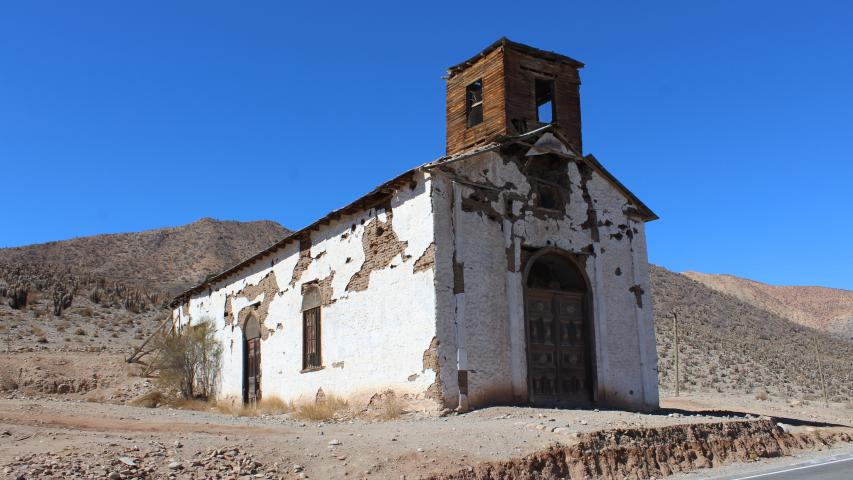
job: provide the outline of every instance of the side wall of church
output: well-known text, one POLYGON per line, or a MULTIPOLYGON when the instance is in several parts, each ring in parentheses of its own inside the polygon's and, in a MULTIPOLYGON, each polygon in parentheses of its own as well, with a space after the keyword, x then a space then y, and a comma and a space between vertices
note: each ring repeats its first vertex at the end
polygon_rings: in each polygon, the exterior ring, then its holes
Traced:
POLYGON ((262 335, 260 345, 261 397, 276 396, 286 401, 302 402, 313 401, 319 390, 357 400, 388 389, 414 400, 437 398, 435 353, 436 341, 433 225, 429 175, 415 174, 374 206, 355 213, 343 215, 295 239, 190 298, 172 312, 179 328, 210 320, 224 349, 216 394, 221 401, 242 402, 243 390, 244 346, 243 331, 246 320, 253 314, 260 322, 262 335), (321 369, 303 369, 303 293, 309 288, 318 288, 321 294, 321 369))

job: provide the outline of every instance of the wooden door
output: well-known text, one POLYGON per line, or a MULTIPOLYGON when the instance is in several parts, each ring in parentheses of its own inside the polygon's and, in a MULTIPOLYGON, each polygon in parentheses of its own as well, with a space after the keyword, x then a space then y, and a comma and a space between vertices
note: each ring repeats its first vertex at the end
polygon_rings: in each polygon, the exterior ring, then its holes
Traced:
POLYGON ((584 295, 581 293, 528 289, 526 293, 526 316, 528 336, 528 372, 531 403, 542 405, 575 405, 588 403, 590 399, 590 372, 588 358, 587 326, 585 322, 584 295))
POLYGON ((260 337, 245 340, 244 351, 244 403, 250 404, 259 401, 261 396, 260 383, 260 337))

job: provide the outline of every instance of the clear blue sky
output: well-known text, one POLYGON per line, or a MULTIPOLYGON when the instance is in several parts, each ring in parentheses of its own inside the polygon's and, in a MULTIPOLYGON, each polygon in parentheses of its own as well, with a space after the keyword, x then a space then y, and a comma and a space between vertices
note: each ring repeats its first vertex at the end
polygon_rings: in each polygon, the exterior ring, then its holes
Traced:
POLYGON ((651 261, 672 269, 734 274, 777 284, 814 284, 853 289, 853 9, 848 2, 692 2, 421 2, 422 8, 398 1, 386 4, 305 2, 23 1, 0 4, 0 246, 13 246, 101 233, 134 231, 188 223, 205 216, 238 220, 273 219, 295 230, 358 197, 397 173, 440 156, 444 148, 444 68, 467 58, 501 36, 577 58, 588 65, 582 72, 583 145, 662 217, 647 228, 651 261))

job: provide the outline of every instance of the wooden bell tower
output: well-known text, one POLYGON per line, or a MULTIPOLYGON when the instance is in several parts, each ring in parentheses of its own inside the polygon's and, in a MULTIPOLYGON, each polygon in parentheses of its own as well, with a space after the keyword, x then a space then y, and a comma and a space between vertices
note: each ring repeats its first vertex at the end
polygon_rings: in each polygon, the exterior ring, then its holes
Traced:
POLYGON ((470 59, 448 69, 446 96, 446 155, 453 155, 492 141, 501 136, 522 134, 552 123, 578 152, 582 153, 579 89, 580 83, 579 70, 584 64, 566 56, 537 49, 502 38, 470 59))

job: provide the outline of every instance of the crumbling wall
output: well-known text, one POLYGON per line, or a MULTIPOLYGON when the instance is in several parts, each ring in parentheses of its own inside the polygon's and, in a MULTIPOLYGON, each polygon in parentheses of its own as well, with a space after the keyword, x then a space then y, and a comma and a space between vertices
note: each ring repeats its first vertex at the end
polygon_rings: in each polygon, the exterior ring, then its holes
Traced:
MULTIPOLYGON (((212 286, 209 292, 194 296, 185 310, 192 313, 193 322, 205 317, 214 319, 224 351, 219 394, 221 398, 237 400, 242 396, 242 320, 251 310, 262 323, 261 360, 262 391, 264 396, 275 395, 287 401, 311 401, 320 388, 327 393, 352 397, 368 396, 390 389, 409 398, 427 398, 428 391, 435 391, 437 369, 426 367, 422 358, 436 336, 433 270, 420 264, 415 272, 417 260, 430 257, 433 243, 432 210, 428 175, 416 174, 358 212, 329 218, 328 222, 212 286), (323 369, 303 373, 302 356, 302 298, 308 286, 318 286, 321 297, 321 354, 323 369)), ((184 315, 184 307, 178 307, 176 315, 184 315)))
MULTIPOLYGON (((443 326, 456 332, 451 348, 462 348, 461 356, 467 359, 467 383, 471 405, 528 401, 523 282, 525 259, 541 249, 553 249, 573 254, 579 260, 593 289, 592 314, 595 342, 591 347, 596 370, 595 393, 597 400, 610 405, 647 409, 658 407, 656 365, 643 224, 627 196, 593 167, 593 163, 576 157, 549 132, 535 140, 540 147, 516 143, 508 144, 499 150, 480 153, 462 161, 433 168, 436 176, 446 181, 443 210, 437 210, 436 289, 441 309, 437 318, 454 318, 456 323, 443 326), (458 310, 460 284, 464 286, 464 313, 460 322, 458 310), (456 188, 458 199, 448 192, 456 188)), ((450 396, 458 394, 458 382, 448 373, 446 389, 450 396)))

